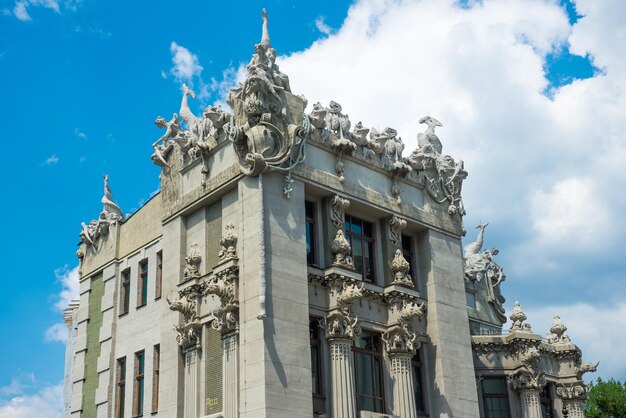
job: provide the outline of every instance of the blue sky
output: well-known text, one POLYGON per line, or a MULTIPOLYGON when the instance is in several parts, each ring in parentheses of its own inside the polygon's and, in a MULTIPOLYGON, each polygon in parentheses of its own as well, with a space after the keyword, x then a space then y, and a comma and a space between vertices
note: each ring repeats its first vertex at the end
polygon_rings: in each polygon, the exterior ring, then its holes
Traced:
POLYGON ((625 266, 622 238, 626 232, 624 184, 626 161, 625 88, 626 6, 619 0, 590 1, 514 0, 471 2, 422 1, 208 2, 140 2, 29 0, 0 2, 0 116, 5 159, 0 175, 1 204, 5 289, 0 298, 0 333, 6 337, 0 348, 0 418, 6 417, 13 398, 25 403, 45 402, 62 378, 64 344, 53 341, 61 316, 58 307, 67 293, 68 274, 75 266, 80 222, 95 218, 101 209, 102 174, 108 172, 113 193, 125 213, 134 212, 158 187, 159 169, 150 162, 150 144, 161 135, 153 120, 177 112, 183 80, 202 93, 196 108, 223 99, 222 93, 235 82, 240 65, 247 63, 260 36, 260 9, 268 8, 272 43, 279 53, 281 69, 290 76, 293 92, 306 94, 309 104, 337 99, 355 122, 362 119, 366 126, 395 126, 412 151, 420 117, 429 112, 444 123, 439 133, 445 152, 463 160, 470 174, 464 186, 468 240, 474 239, 476 223, 490 221, 484 245, 501 249, 498 259, 508 275, 503 287, 508 309, 519 298, 537 332, 545 333, 553 314, 558 312, 589 361, 601 360, 600 375, 626 379, 626 360, 602 347, 626 342, 625 266))

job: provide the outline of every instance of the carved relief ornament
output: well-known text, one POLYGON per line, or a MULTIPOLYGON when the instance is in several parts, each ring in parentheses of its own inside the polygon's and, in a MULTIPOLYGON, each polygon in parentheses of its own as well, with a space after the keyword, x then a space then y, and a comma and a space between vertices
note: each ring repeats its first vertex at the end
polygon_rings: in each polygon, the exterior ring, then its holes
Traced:
POLYGON ((186 264, 185 268, 183 272, 183 277, 186 281, 186 279, 199 278, 201 275, 199 268, 202 260, 202 257, 197 243, 193 243, 190 248, 190 252, 185 258, 186 264))
POLYGON ((343 229, 345 220, 345 211, 349 208, 350 204, 349 200, 340 196, 336 194, 330 201, 330 218, 332 222, 336 229, 343 229))
POLYGON ((224 234, 220 240, 221 249, 218 254, 220 261, 224 261, 230 259, 236 259, 238 258, 236 250, 237 243, 238 241, 238 237, 236 233, 234 224, 230 223, 231 224, 226 225, 224 234))

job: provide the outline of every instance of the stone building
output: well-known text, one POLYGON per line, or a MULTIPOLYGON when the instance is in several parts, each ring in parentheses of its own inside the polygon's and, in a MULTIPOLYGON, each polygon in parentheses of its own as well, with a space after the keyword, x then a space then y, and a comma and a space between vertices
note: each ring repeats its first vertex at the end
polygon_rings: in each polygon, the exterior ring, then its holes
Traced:
POLYGON ((462 184, 467 175, 462 162, 444 154, 435 129, 442 124, 431 116, 420 119, 426 131, 418 135, 418 148, 403 158, 404 145, 394 128, 365 128, 361 122, 353 124, 338 103, 314 104, 307 114, 307 99, 291 92, 288 76, 277 67, 264 12, 262 34, 242 84, 227 95, 232 113, 213 105, 196 117, 188 106, 195 93, 185 86, 179 112, 169 122, 160 116, 155 123, 166 131, 153 145, 152 161, 161 168, 161 191, 127 219, 114 200, 106 176, 102 212, 96 220, 82 225, 80 250, 80 302, 67 315, 70 334, 66 364, 66 414, 70 417, 125 417, 152 416, 172 418, 225 417, 559 417, 566 406, 570 416, 584 416, 581 407, 586 391, 581 375, 594 367, 581 362, 581 351, 569 341, 557 316, 547 338, 533 333, 518 303, 511 316, 513 325, 508 333, 500 332, 506 320, 500 286, 505 276, 495 260, 496 249, 481 251, 485 225, 480 225, 480 236, 462 252, 463 221, 462 184))

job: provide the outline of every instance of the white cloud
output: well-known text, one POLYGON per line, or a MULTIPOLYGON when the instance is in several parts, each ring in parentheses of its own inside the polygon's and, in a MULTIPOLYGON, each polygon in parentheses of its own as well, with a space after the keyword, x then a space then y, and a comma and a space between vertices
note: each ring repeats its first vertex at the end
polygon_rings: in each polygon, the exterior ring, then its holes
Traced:
MULTIPOLYGON (((626 299, 626 288, 615 285, 625 269, 622 237, 626 235, 626 117, 626 55, 622 52, 626 41, 626 8, 621 0, 577 0, 577 9, 583 17, 572 27, 564 10, 553 0, 484 0, 464 9, 451 0, 425 0, 417 2, 362 0, 354 3, 341 27, 303 51, 279 58, 280 70, 289 75, 293 92, 307 96, 309 103, 338 101, 353 122, 362 121, 365 127, 396 127, 406 145, 405 156, 416 147, 416 134, 425 128, 417 123, 418 118, 430 113, 445 124, 437 130, 446 153, 463 160, 470 175, 462 187, 467 214, 465 221, 471 240, 475 237, 473 227, 480 221, 490 221, 485 246, 499 246, 507 275, 506 296, 512 301, 520 294, 530 294, 529 283, 549 282, 551 289, 562 289, 559 300, 564 304, 585 303, 584 312, 594 310, 594 301, 626 299), (546 54, 569 46, 572 53, 589 56, 604 70, 589 78, 555 89, 552 97, 547 97, 546 54)), ((614 314, 625 315, 621 304, 611 312, 606 308, 596 309, 603 318, 593 327, 599 338, 613 329, 604 318, 614 314)), ((590 343, 580 343, 590 361, 604 356, 590 343)), ((610 366, 624 371, 626 361, 611 353, 610 366)), ((568 319, 564 311, 561 316, 574 326, 581 314, 568 319)), ((620 344, 602 344, 606 347, 616 347, 620 344)))
POLYGON ((65 343, 67 339, 68 335, 68 327, 63 323, 59 322, 54 324, 46 329, 44 336, 44 342, 58 342, 65 343))
POLYGON ((583 352, 583 360, 592 363, 600 362, 597 373, 590 373, 584 376, 586 381, 593 380, 600 376, 606 379, 611 378, 626 379, 626 364, 623 353, 618 347, 624 347, 626 343, 626 326, 623 321, 626 316, 626 303, 621 302, 615 305, 595 306, 585 303, 580 303, 572 305, 557 305, 533 309, 524 308, 529 322, 533 327, 533 331, 542 335, 546 335, 554 315, 558 314, 563 322, 568 328, 567 335, 569 335, 573 343, 579 346, 583 352))
POLYGON ((55 275, 57 281, 61 283, 62 289, 57 296, 58 301, 54 305, 57 310, 61 312, 67 307, 71 301, 79 298, 79 287, 78 266, 72 268, 70 269, 67 265, 54 271, 55 275))
MULTIPOLYGON (((79 299, 79 287, 78 266, 70 269, 67 265, 54 271, 56 279, 61 285, 61 291, 55 297, 56 301, 54 305, 55 310, 60 313, 69 306, 71 301, 79 299)), ((67 326, 60 321, 47 328, 44 334, 44 341, 49 342, 65 342, 68 334, 67 326)))
POLYGON ((15 396, 7 400, 0 399, 0 418, 58 418, 62 416, 63 412, 63 386, 61 384, 45 387, 34 394, 15 396))
POLYGON ((55 0, 17 0, 14 5, 13 11, 13 15, 18 19, 22 21, 31 21, 32 19, 28 11, 28 7, 42 7, 54 10, 55 12, 60 13, 59 1, 55 0))
POLYGON ((325 18, 324 16, 320 16, 315 19, 315 25, 318 30, 325 35, 330 35, 333 31, 333 30, 329 25, 325 23, 325 18))
POLYGON ((11 381, 9 385, 0 387, 0 399, 4 397, 11 396, 21 395, 22 394, 33 385, 35 381, 35 377, 34 373, 27 373, 12 377, 11 381))
POLYGON ((42 165, 53 165, 58 163, 60 159, 55 155, 52 155, 46 159, 42 165))
POLYGON ((166 72, 162 70, 160 73, 160 74, 163 79, 167 79, 167 74, 166 72))
POLYGON ((199 63, 198 57, 186 48, 180 45, 175 42, 171 42, 170 49, 172 56, 172 61, 173 65, 170 72, 177 79, 175 80, 193 84, 194 77, 200 77, 203 68, 199 63))
POLYGON ((74 130, 74 132, 75 136, 82 139, 86 139, 87 137, 87 135, 78 127, 77 126, 74 130))

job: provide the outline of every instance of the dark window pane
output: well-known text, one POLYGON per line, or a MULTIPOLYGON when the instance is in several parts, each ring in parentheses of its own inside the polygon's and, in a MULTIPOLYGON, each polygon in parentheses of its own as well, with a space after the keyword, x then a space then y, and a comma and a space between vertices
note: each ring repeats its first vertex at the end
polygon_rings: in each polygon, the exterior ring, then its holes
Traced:
POLYGON ((372 282, 374 277, 374 268, 373 251, 373 247, 371 242, 363 242, 363 262, 365 271, 364 272, 364 280, 372 282))

